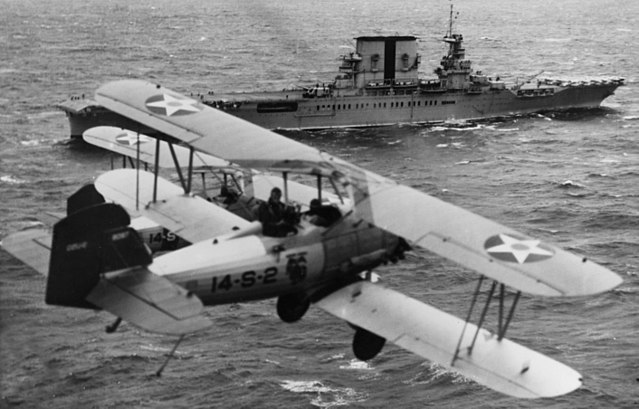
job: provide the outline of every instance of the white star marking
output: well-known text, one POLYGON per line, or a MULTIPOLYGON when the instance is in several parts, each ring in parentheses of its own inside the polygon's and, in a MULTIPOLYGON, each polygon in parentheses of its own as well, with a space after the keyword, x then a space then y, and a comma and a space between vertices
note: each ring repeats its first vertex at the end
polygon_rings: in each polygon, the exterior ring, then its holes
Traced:
POLYGON ((551 257, 553 253, 540 247, 539 248, 540 240, 520 240, 504 234, 499 234, 499 238, 502 240, 503 244, 498 245, 485 249, 490 253, 511 253, 515 258, 519 264, 523 264, 531 254, 534 255, 546 256, 551 257))
POLYGON ((164 108, 167 116, 171 116, 180 111, 195 112, 199 112, 200 109, 192 105, 197 104, 197 101, 190 99, 178 99, 172 96, 167 94, 163 94, 163 100, 152 102, 145 104, 149 107, 164 108))
POLYGON ((135 145, 139 142, 141 144, 150 141, 151 139, 145 135, 140 134, 138 139, 138 134, 126 132, 116 136, 116 141, 121 144, 130 146, 135 145))

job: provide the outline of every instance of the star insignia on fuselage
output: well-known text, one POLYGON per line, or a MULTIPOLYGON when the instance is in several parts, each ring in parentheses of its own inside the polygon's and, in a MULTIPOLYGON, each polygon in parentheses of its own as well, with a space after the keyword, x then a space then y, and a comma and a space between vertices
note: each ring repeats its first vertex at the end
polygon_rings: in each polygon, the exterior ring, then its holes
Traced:
POLYGON ((120 144, 125 145, 131 146, 140 143, 140 144, 145 143, 150 141, 152 139, 143 134, 138 135, 132 132, 123 132, 115 137, 116 142, 120 144))
POLYGON ((145 103, 147 109, 154 113, 167 116, 173 116, 186 115, 199 112, 201 108, 197 106, 198 101, 191 99, 181 99, 168 94, 162 94, 153 96, 147 99, 145 103))
POLYGON ((484 247, 487 252, 496 259, 503 261, 514 262, 520 264, 544 260, 550 258, 555 254, 553 250, 547 246, 541 244, 540 240, 526 239, 510 234, 503 234, 503 233, 491 237, 485 241, 484 247))

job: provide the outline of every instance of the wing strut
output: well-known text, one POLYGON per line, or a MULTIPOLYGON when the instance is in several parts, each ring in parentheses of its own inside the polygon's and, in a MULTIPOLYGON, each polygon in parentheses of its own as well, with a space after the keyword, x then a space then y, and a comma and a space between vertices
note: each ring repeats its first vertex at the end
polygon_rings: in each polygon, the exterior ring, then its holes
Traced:
POLYGON ((194 149, 191 147, 189 147, 189 154, 188 175, 188 180, 186 194, 190 194, 191 193, 192 185, 193 167, 194 149))
POLYGON ((169 148, 174 162, 176 171, 180 180, 180 182, 184 190, 187 191, 187 188, 185 182, 184 177, 182 173, 180 165, 172 143, 168 143, 169 148))
POLYGON ((344 199, 339 189, 337 187, 334 178, 331 177, 330 180, 331 186, 332 184, 333 189, 337 194, 340 200, 340 204, 344 204, 344 199))
POLYGON ((455 362, 458 357, 460 351, 462 339, 464 338, 465 331, 467 326, 470 321, 475 304, 482 284, 485 277, 484 275, 481 275, 478 282, 477 286, 475 290, 469 311, 465 320, 464 326, 457 344, 453 358, 451 363, 451 367, 454 366, 455 362))
POLYGON ((288 172, 283 172, 283 179, 284 195, 284 199, 285 197, 284 203, 288 204, 289 203, 288 192, 288 172))
POLYGON ((519 299, 521 295, 521 291, 517 291, 508 316, 505 323, 502 322, 503 310, 504 289, 504 285, 500 283, 500 311, 499 322, 498 341, 504 338, 505 334, 514 314, 515 309, 519 299))
MULTIPOLYGON (((503 339, 512 320, 518 302, 521 295, 521 291, 517 291, 508 314, 504 319, 504 308, 506 293, 504 284, 499 283, 500 286, 498 296, 499 300, 499 304, 497 328, 498 342, 503 339)), ((467 327, 470 322, 485 276, 483 274, 478 281, 468 313, 450 366, 454 366, 455 362, 459 356, 462 349, 462 342, 467 327)), ((478 322, 476 326, 476 331, 469 346, 465 346, 468 355, 471 355, 481 329, 484 322, 491 302, 495 296, 495 292, 498 282, 493 281, 478 322)))
POLYGON ((139 174, 140 170, 140 134, 139 130, 136 134, 136 189, 136 210, 139 210, 139 200, 140 180, 139 174))
POLYGON ((154 175, 153 198, 153 203, 157 203, 157 187, 158 181, 159 167, 160 145, 160 139, 156 138, 155 154, 154 165, 154 175))

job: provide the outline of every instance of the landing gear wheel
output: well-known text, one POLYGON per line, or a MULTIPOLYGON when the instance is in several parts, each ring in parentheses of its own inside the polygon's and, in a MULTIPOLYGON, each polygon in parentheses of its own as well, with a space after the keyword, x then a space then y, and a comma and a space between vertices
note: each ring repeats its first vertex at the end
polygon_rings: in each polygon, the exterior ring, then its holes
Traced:
POLYGON ((289 323, 295 322, 302 318, 309 308, 310 306, 310 300, 305 294, 291 294, 287 295, 278 296, 277 305, 277 311, 278 315, 282 321, 289 323))
POLYGON ((367 361, 377 356, 385 344, 386 339, 362 328, 357 328, 353 340, 353 351, 356 358, 362 361, 367 361))

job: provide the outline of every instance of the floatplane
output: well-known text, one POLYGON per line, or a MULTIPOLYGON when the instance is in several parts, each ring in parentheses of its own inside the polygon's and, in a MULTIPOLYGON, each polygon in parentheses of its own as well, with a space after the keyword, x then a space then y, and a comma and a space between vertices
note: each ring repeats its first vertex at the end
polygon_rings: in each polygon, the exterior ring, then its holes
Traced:
POLYGON ((106 330, 113 333, 122 320, 147 331, 179 336, 173 352, 185 335, 211 327, 211 321, 202 314, 203 306, 276 298, 277 315, 286 323, 300 320, 312 304, 346 322, 354 329, 352 348, 356 358, 367 361, 378 355, 387 341, 504 394, 525 398, 551 397, 569 393, 582 385, 582 375, 568 366, 505 338, 522 292, 540 296, 585 296, 607 291, 622 283, 618 275, 582 256, 578 256, 318 150, 212 108, 162 86, 138 80, 126 80, 107 83, 96 91, 96 101, 111 110, 157 132, 158 140, 122 130, 108 130, 91 143, 151 164, 152 171, 139 167, 107 171, 69 198, 66 216, 55 224, 52 231, 19 232, 5 238, 2 247, 47 276, 45 301, 51 305, 104 310, 117 318, 106 330), (381 285, 372 270, 383 264, 400 261, 411 246, 424 248, 479 273, 479 278, 466 319, 461 319, 381 285), (261 196, 260 206, 272 205, 283 211, 279 218, 263 218, 259 207, 243 213, 218 200, 207 200, 193 191, 194 176, 200 168, 228 168, 227 176, 239 169, 256 171, 261 193, 241 191, 244 208, 261 196), (155 253, 134 221, 141 217, 163 230, 160 238, 177 235, 184 244, 155 253), (159 168, 172 165, 179 176, 179 186, 160 176, 159 168), (491 304, 497 317, 494 330, 482 327, 491 304), (294 199, 305 201, 314 196, 318 205, 304 208, 287 206, 294 199), (488 294, 476 323, 472 318, 481 292, 488 294), (311 179, 316 186, 303 186, 292 179, 299 174, 311 179), (274 189, 283 194, 283 202, 273 193, 274 189))

